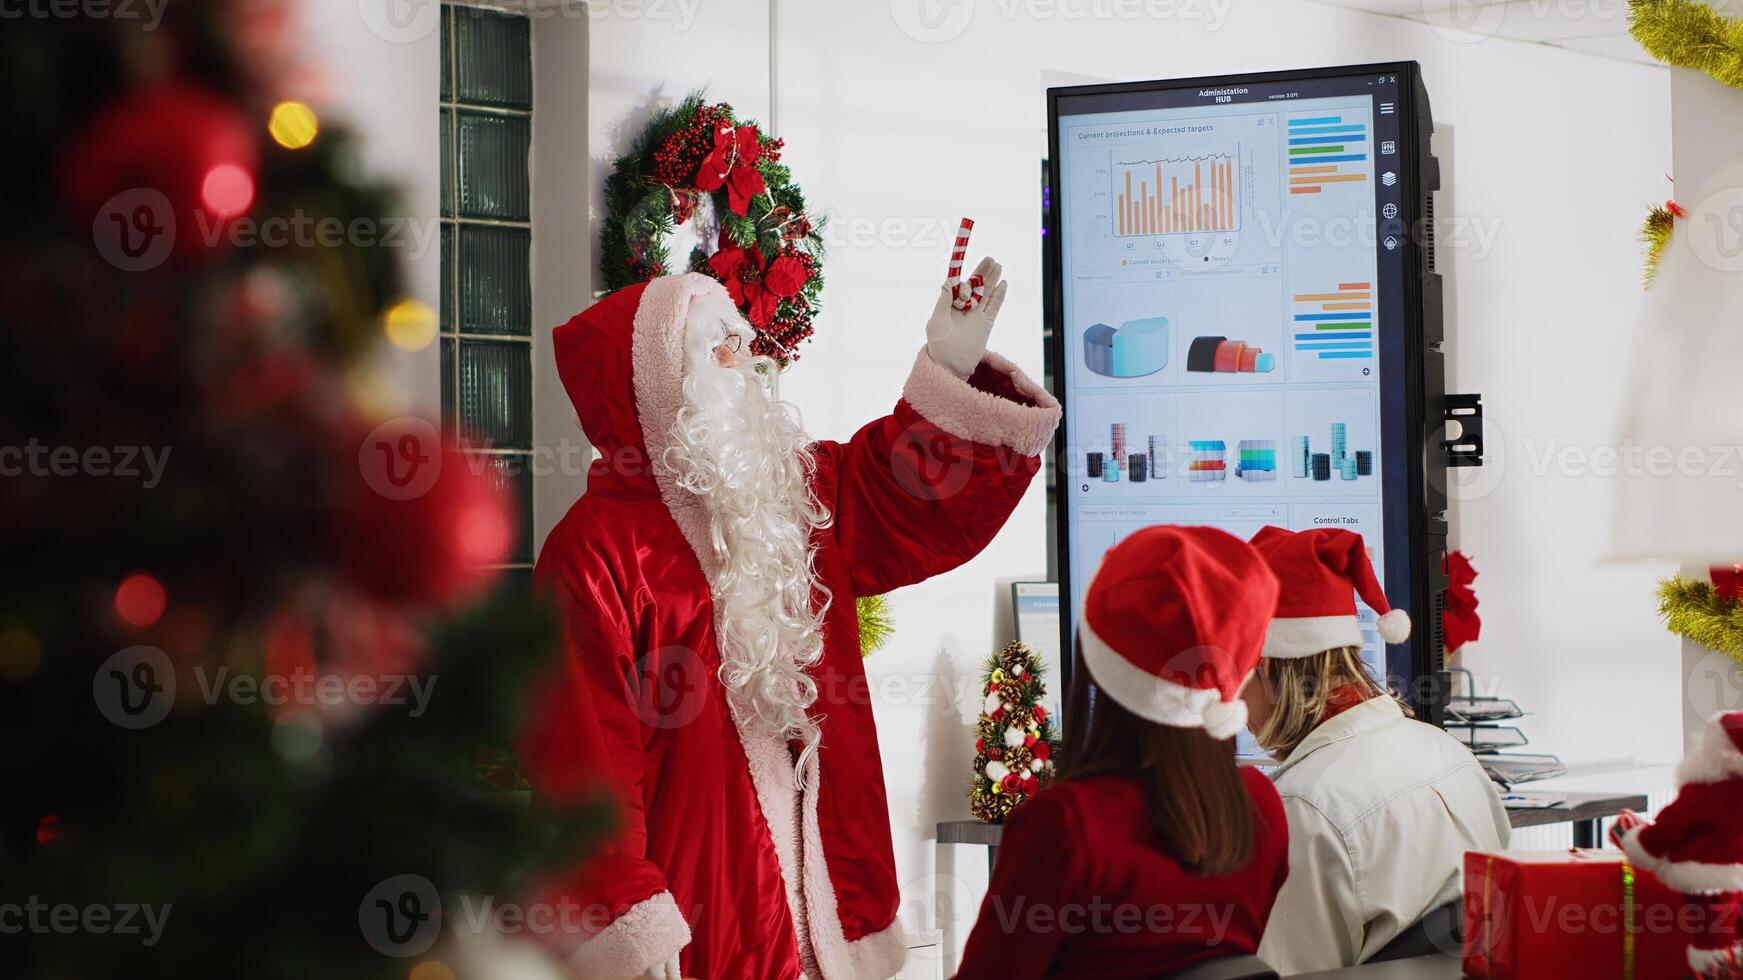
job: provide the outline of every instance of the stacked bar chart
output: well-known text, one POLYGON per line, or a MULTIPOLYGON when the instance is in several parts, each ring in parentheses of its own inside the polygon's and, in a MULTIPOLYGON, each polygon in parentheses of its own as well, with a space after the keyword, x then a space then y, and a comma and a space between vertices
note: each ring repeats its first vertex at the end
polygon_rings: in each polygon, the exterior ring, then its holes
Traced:
POLYGON ((1297 353, 1315 356, 1321 360, 1372 359, 1374 355, 1373 294, 1370 282, 1344 282, 1325 292, 1293 294, 1294 349, 1297 353))
POLYGON ((1319 194, 1328 186, 1367 181, 1370 176, 1367 120, 1351 114, 1301 115, 1287 120, 1287 144, 1289 193, 1293 195, 1319 194))
POLYGON ((1143 236, 1238 231, 1240 226, 1240 206, 1235 169, 1236 154, 1144 160, 1115 161, 1112 170, 1116 203, 1114 210, 1114 231, 1117 236, 1143 236))

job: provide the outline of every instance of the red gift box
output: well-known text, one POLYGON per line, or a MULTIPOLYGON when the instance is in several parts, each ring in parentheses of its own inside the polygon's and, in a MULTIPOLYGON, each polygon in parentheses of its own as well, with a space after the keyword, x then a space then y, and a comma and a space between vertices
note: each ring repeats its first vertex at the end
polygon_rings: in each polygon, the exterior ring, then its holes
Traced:
POLYGON ((1689 976, 1686 951, 1690 941, 1683 898, 1651 874, 1633 868, 1618 850, 1574 850, 1549 852, 1469 852, 1466 856, 1464 887, 1464 973, 1475 980, 1673 980, 1689 976))

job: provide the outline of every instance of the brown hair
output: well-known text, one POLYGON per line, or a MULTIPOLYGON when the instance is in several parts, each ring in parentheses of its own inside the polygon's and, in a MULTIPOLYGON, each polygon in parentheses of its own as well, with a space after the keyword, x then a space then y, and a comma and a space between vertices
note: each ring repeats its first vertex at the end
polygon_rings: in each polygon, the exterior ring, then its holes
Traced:
POLYGON ((1236 763, 1235 739, 1216 740, 1201 729, 1178 728, 1150 722, 1125 709, 1096 686, 1083 663, 1080 648, 1067 717, 1066 756, 1060 777, 1065 781, 1110 775, 1136 776, 1144 785, 1151 822, 1158 844, 1189 872, 1205 877, 1231 874, 1248 864, 1254 844, 1255 822, 1250 799, 1236 763))
MULTIPOLYGON (((1265 684, 1273 702, 1272 712, 1266 722, 1255 734, 1258 743, 1280 761, 1288 758, 1310 734, 1326 720, 1333 695, 1347 687, 1354 687, 1362 701, 1382 696, 1395 696, 1374 679, 1361 657, 1360 647, 1351 646, 1332 649, 1309 657, 1289 659, 1266 658, 1252 683, 1265 684)), ((1414 715, 1408 705, 1398 700, 1407 718, 1414 715)))

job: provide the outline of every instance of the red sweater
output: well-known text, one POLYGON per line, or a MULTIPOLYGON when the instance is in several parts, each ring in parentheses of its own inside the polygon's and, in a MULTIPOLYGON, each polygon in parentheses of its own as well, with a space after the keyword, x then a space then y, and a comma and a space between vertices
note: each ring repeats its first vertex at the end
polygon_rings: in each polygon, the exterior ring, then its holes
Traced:
POLYGON ((1254 851, 1246 867, 1230 875, 1206 879, 1187 872, 1155 843, 1142 786, 1130 777, 1104 777, 1063 783, 1043 792, 1010 814, 979 920, 969 938, 958 979, 1046 977, 1148 978, 1214 958, 1255 952, 1288 869, 1287 823, 1281 800, 1268 778, 1255 769, 1243 768, 1242 775, 1254 808, 1256 827, 1254 851))

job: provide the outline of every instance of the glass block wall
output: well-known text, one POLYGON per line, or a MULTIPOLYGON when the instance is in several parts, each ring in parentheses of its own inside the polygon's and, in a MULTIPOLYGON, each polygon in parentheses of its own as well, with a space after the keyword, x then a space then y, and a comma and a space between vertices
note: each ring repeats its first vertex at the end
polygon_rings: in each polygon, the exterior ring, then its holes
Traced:
POLYGON ((441 8, 440 126, 442 287, 439 336, 443 428, 465 440, 473 461, 489 468, 504 489, 515 497, 521 517, 518 540, 509 560, 511 568, 528 569, 532 564, 531 391, 530 193, 528 168, 532 105, 530 25, 526 16, 446 3, 441 8))

